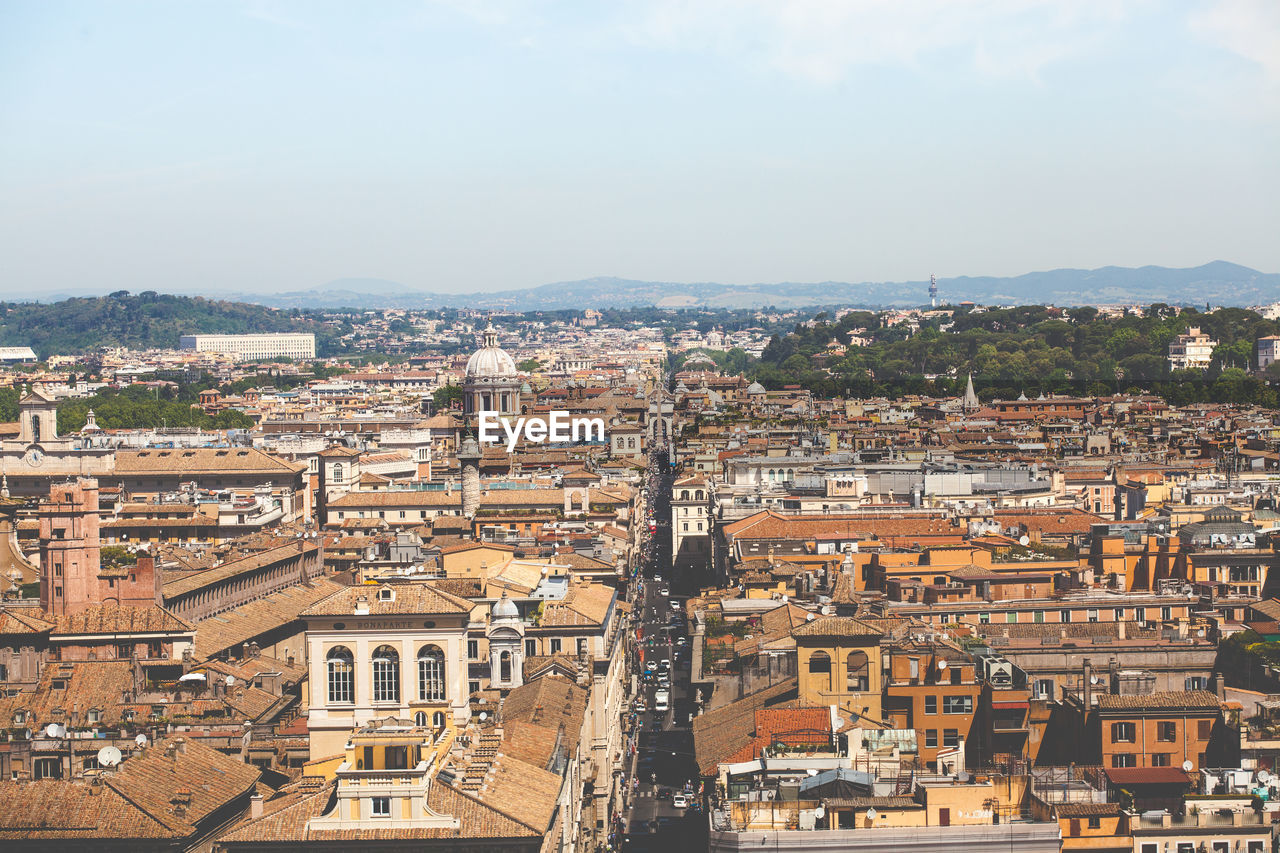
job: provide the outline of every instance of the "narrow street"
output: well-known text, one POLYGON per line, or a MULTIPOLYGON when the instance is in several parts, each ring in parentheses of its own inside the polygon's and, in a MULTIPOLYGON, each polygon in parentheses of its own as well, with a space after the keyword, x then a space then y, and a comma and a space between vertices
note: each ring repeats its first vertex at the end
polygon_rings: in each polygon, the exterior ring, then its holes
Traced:
POLYGON ((694 703, 689 687, 691 655, 683 602, 684 587, 670 576, 671 556, 670 502, 672 477, 666 453, 655 453, 649 475, 650 505, 653 513, 649 536, 633 600, 637 651, 632 678, 638 686, 630 718, 634 750, 631 760, 631 806, 624 819, 623 850, 705 850, 706 822, 701 810, 691 724, 694 703))

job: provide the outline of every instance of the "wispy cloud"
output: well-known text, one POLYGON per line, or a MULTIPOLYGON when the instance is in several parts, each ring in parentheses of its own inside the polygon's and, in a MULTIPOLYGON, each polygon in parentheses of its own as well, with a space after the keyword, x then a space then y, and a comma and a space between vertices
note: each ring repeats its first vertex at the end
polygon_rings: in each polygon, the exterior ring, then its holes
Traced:
POLYGON ((1106 31, 1124 19, 1136 3, 1132 0, 1097 3, 1069 0, 855 0, 834 3, 829 0, 664 0, 635 7, 643 12, 628 31, 636 41, 672 50, 707 51, 731 58, 760 62, 785 74, 819 83, 838 83, 859 66, 923 67, 938 54, 968 56, 971 67, 979 73, 995 76, 1035 77, 1045 66, 1086 50, 1106 31))
POLYGON ((1190 25, 1193 32, 1212 43, 1260 66, 1269 85, 1280 85, 1280 4, 1274 0, 1217 0, 1206 9, 1191 16, 1190 25))

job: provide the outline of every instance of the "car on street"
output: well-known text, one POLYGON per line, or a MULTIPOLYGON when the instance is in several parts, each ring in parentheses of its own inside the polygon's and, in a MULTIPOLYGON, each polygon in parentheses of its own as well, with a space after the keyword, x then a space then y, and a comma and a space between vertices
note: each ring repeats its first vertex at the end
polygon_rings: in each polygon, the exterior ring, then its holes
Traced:
POLYGON ((643 698, 637 698, 634 707, 634 712, 637 714, 644 714, 647 710, 645 702, 643 698))
POLYGON ((686 809, 689 805, 689 801, 687 796, 683 793, 677 793, 672 796, 672 807, 680 809, 686 809))
POLYGON ((661 800, 668 800, 673 796, 673 792, 671 788, 667 787, 660 787, 657 792, 656 797, 661 800))
POLYGON ((669 590, 664 587, 659 590, 659 594, 665 597, 669 596, 669 590))

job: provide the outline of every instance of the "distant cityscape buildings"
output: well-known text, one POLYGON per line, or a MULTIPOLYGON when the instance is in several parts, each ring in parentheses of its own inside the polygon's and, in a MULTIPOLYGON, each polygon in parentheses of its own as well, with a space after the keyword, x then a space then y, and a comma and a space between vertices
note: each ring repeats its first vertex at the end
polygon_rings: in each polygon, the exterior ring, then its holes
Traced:
POLYGON ((225 335, 182 335, 179 348, 199 352, 215 352, 231 356, 237 361, 244 361, 282 357, 297 359, 313 359, 316 355, 315 335, 307 333, 266 333, 260 334, 225 335))

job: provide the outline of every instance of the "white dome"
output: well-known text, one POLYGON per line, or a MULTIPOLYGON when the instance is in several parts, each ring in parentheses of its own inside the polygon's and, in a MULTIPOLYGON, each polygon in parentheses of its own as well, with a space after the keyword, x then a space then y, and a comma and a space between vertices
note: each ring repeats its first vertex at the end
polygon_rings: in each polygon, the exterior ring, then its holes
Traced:
POLYGON ((465 372, 468 379, 483 378, 504 378, 515 377, 518 373, 516 365, 512 357, 498 345, 496 332, 491 325, 484 330, 484 346, 473 354, 468 361, 465 372))
POLYGON ((492 613, 492 619, 519 619, 519 613, 515 603, 508 597, 505 592, 497 603, 493 606, 492 613))
POLYGON ((768 390, 758 382, 752 382, 747 389, 747 394, 766 394, 768 390))

